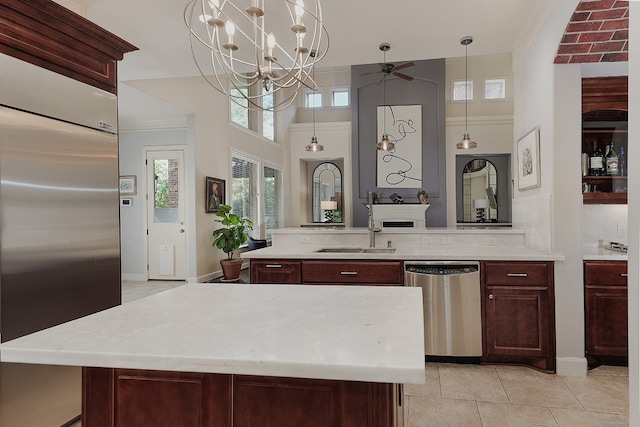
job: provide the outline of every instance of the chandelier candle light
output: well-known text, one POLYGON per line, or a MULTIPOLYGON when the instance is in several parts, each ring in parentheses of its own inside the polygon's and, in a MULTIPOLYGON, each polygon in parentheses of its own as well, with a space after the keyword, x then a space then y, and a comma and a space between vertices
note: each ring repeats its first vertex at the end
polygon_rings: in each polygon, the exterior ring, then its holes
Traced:
POLYGON ((213 88, 226 95, 239 105, 259 110, 278 111, 291 105, 302 86, 316 88, 310 73, 314 64, 326 55, 329 45, 328 34, 322 20, 321 3, 317 0, 284 0, 250 0, 247 5, 239 6, 240 0, 189 0, 184 12, 184 19, 190 33, 190 44, 193 58, 200 73, 213 88), (264 97, 274 95, 273 105, 261 102, 264 97))
POLYGON ((468 81, 468 45, 473 42, 473 38, 470 36, 464 36, 460 41, 461 44, 465 46, 465 132, 462 141, 458 142, 456 146, 457 149, 469 149, 477 147, 477 143, 471 140, 468 130, 468 90, 469 86, 468 81))

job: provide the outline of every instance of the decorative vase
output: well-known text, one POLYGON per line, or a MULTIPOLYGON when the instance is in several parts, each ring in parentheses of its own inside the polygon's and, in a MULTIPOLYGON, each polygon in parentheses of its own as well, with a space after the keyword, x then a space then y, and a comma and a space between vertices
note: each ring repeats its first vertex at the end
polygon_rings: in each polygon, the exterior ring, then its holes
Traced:
POLYGON ((239 280, 240 272, 242 267, 243 261, 242 259, 224 259, 220 261, 224 277, 224 281, 234 281, 239 280))

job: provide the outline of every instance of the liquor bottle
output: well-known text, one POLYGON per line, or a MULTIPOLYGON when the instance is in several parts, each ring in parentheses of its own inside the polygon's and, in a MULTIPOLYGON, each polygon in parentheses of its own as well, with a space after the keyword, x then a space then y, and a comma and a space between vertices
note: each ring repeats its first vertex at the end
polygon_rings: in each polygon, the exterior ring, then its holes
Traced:
POLYGON ((627 173, 626 168, 624 151, 624 147, 622 145, 620 148, 620 154, 618 160, 618 174, 621 176, 626 176, 627 173))
POLYGON ((597 141, 593 141, 593 149, 590 154, 589 165, 589 175, 593 176, 597 176, 602 175, 604 171, 603 166, 604 166, 603 162, 603 158, 601 150, 597 147, 597 141))
POLYGON ((617 153, 615 152, 613 142, 611 142, 610 147, 606 155, 605 160, 605 165, 606 175, 619 175, 619 161, 617 153))

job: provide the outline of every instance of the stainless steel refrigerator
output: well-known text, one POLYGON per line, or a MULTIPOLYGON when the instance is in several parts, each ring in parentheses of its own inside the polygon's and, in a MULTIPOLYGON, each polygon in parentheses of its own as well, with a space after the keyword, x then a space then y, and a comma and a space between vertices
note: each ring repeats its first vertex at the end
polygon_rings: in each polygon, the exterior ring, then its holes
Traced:
MULTIPOLYGON (((120 304, 121 298, 120 275, 117 106, 115 95, 0 53, 0 338, 2 342, 120 304)), ((80 415, 80 368, 26 365, 2 363, 0 367, 0 426, 59 426, 80 415)))

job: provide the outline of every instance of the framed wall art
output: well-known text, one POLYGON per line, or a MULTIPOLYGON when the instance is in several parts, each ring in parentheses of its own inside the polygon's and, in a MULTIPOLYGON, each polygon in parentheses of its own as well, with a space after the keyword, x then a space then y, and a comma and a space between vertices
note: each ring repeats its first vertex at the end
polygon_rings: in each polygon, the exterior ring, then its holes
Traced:
POLYGON ((205 177, 205 209, 206 213, 216 213, 219 209, 220 205, 225 204, 225 180, 215 178, 211 177, 205 177))
POLYGON ((137 190, 136 175, 129 175, 127 176, 119 176, 119 189, 120 195, 137 195, 137 190))
POLYGON ((535 127, 521 138, 517 142, 517 161, 518 189, 525 190, 541 186, 539 142, 539 127, 535 127))

